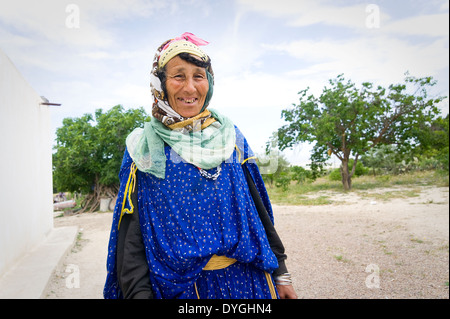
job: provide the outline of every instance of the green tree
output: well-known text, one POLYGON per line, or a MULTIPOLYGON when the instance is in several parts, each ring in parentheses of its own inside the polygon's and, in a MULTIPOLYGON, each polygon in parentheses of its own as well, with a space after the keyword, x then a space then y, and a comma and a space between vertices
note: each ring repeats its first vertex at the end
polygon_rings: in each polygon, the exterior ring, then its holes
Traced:
POLYGON ((377 145, 387 144, 395 144, 398 152, 405 152, 418 145, 417 127, 422 123, 431 123, 440 112, 436 105, 446 97, 428 98, 428 89, 437 83, 431 77, 417 78, 406 75, 404 83, 390 85, 386 88, 367 82, 363 83, 359 89, 350 81, 346 81, 342 73, 335 79, 329 80, 330 87, 324 87, 322 94, 318 97, 307 95, 309 88, 299 92, 299 104, 282 111, 282 118, 289 122, 278 130, 278 140, 281 151, 300 142, 315 142, 311 158, 311 169, 315 171, 322 168, 327 159, 333 154, 341 161, 341 173, 343 186, 345 190, 351 189, 351 180, 357 166, 358 157, 377 145), (349 171, 349 161, 352 156, 354 160, 353 170, 349 171))
POLYGON ((264 182, 269 184, 271 187, 273 184, 273 182, 280 178, 282 173, 287 173, 282 175, 284 179, 289 172, 289 167, 290 163, 289 162, 282 153, 277 150, 272 150, 271 152, 261 156, 258 156, 256 162, 261 172, 264 182))
POLYGON ((102 196, 114 197, 117 192, 119 185, 118 175, 125 148, 125 138, 135 127, 142 127, 144 122, 151 120, 143 108, 126 110, 121 105, 117 105, 105 112, 101 109, 96 110, 95 115, 86 114, 78 118, 64 118, 62 127, 58 128, 56 132, 56 143, 53 156, 53 185, 59 191, 80 192, 87 195, 83 204, 84 209, 94 210, 99 206, 99 201, 102 196))
POLYGON ((288 172, 283 172, 279 173, 275 180, 275 185, 280 188, 284 191, 287 191, 289 187, 291 181, 291 177, 290 177, 288 172))
POLYGON ((440 164, 441 168, 448 171, 449 167, 449 114, 444 118, 440 116, 429 125, 427 123, 423 123, 418 132, 420 147, 418 147, 416 153, 417 157, 436 158, 440 164))

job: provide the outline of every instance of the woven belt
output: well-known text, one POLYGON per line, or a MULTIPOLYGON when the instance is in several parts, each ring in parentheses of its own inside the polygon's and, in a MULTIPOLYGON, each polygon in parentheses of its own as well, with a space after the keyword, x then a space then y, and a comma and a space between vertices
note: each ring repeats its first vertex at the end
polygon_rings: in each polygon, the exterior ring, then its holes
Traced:
POLYGON ((226 268, 234 263, 238 260, 224 256, 213 255, 203 269, 204 270, 217 270, 226 268))
MULTIPOLYGON (((237 260, 232 258, 229 258, 225 256, 221 256, 213 255, 203 269, 204 270, 217 270, 226 268, 231 265, 235 263, 237 260)), ((277 299, 277 295, 276 290, 273 284, 272 278, 270 274, 264 271, 270 293, 272 298, 273 299, 277 299)), ((194 284, 194 288, 198 299, 200 299, 199 293, 197 288, 196 281, 194 284)))

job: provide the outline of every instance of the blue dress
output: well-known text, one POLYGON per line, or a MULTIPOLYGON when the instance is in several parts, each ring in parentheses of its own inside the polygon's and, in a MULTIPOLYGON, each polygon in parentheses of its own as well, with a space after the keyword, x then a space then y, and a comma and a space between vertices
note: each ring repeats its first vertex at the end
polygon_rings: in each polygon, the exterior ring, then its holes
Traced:
MULTIPOLYGON (((149 270, 149 278, 155 298, 201 298, 216 299, 223 298, 242 299, 271 298, 270 285, 274 283, 268 274, 278 268, 278 262, 270 247, 266 234, 252 199, 241 164, 253 154, 241 132, 236 127, 236 149, 230 158, 221 164, 221 174, 217 180, 208 179, 200 175, 198 168, 182 160, 169 146, 165 146, 166 162, 166 179, 160 179, 150 174, 137 171, 138 209, 140 224, 149 270), (202 270, 213 254, 236 259, 236 263, 219 270, 202 270)), ((121 183, 114 214, 108 250, 107 265, 107 276, 104 292, 104 298, 122 298, 117 276, 116 255, 119 223, 126 186, 133 161, 126 150, 119 175, 121 183)), ((273 223, 273 213, 266 190, 256 163, 252 160, 247 160, 245 164, 248 168, 273 223)), ((126 196, 124 206, 129 208, 131 204, 126 196)), ((217 169, 210 169, 209 173, 214 174, 217 169)))

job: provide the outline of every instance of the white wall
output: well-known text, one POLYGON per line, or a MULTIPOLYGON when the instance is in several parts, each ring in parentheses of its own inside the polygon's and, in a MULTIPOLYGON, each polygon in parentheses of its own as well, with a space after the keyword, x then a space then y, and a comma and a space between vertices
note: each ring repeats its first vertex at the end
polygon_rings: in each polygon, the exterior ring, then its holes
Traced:
POLYGON ((43 240, 53 227, 52 180, 52 148, 49 106, 40 105, 43 101, 17 70, 8 57, 0 49, 0 276, 6 272, 17 260, 43 240))

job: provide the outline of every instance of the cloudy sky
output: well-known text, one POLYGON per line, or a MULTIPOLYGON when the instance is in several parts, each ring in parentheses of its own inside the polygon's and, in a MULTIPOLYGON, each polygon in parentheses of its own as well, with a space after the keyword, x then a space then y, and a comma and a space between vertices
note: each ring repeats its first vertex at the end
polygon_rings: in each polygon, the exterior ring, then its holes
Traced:
MULTIPOLYGON (((433 94, 449 96, 449 1, 437 0, 424 1, 412 0, 379 1, 333 0, 144 0, 0 0, 0 47, 39 94, 62 106, 52 108, 52 131, 61 126, 64 117, 77 117, 100 108, 105 110, 120 103, 126 108, 144 107, 151 113, 151 97, 149 89, 149 71, 156 48, 165 40, 189 31, 210 42, 204 49, 212 58, 216 84, 211 106, 229 116, 241 129, 255 151, 260 151, 272 132, 282 125, 281 111, 299 101, 297 92, 308 87, 318 95, 329 80, 342 73, 356 83, 368 81, 383 85, 401 82, 406 71, 417 77, 432 75, 438 82, 433 94)), ((301 145, 288 154, 291 162, 302 164, 309 159, 309 146, 301 145)), ((449 111, 447 100, 440 106, 444 115, 449 111)))

